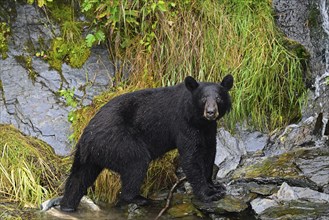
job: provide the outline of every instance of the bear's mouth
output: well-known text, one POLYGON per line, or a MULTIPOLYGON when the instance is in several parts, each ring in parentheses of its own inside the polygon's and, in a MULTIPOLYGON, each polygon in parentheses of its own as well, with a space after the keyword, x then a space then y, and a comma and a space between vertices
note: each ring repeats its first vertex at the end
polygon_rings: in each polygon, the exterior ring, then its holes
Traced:
POLYGON ((204 115, 204 116, 207 120, 212 121, 217 120, 217 119, 219 115, 220 114, 216 111, 217 112, 206 112, 205 110, 204 115))

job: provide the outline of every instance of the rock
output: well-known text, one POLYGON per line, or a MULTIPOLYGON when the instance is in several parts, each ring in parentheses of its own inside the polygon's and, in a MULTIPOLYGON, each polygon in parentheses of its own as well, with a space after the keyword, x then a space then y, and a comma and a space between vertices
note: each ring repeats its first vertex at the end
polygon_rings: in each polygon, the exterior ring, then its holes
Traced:
POLYGON ((258 151, 262 151, 264 149, 268 142, 269 136, 266 134, 262 133, 258 131, 249 132, 247 131, 242 131, 241 136, 241 138, 245 146, 247 152, 250 153, 254 153, 258 151))
POLYGON ((278 153, 286 152, 297 146, 302 147, 324 147, 328 146, 329 132, 328 117, 329 119, 329 91, 328 87, 329 67, 329 21, 328 10, 329 6, 328 1, 324 0, 303 1, 273 0, 272 2, 274 10, 276 14, 276 22, 278 26, 284 33, 287 37, 302 44, 306 49, 309 54, 309 59, 304 65, 307 70, 304 74, 306 86, 311 89, 308 91, 307 104, 303 109, 302 113, 303 117, 301 121, 297 124, 289 126, 283 130, 282 134, 271 139, 271 143, 268 147, 269 152, 278 151, 278 153))
POLYGON ((100 46, 93 48, 90 57, 81 69, 74 69, 64 64, 62 74, 53 70, 49 70, 49 65, 41 59, 29 54, 25 49, 27 45, 34 48, 40 48, 39 41, 41 37, 47 45, 55 33, 59 35, 59 28, 48 23, 48 19, 38 8, 31 5, 16 2, 9 5, 5 4, 2 7, 13 7, 17 13, 14 13, 15 17, 11 20, 11 37, 9 40, 9 45, 8 58, 4 60, 0 59, 0 124, 12 124, 24 133, 38 138, 46 142, 54 148, 56 154, 63 155, 68 155, 71 150, 71 144, 68 139, 69 136, 72 132, 67 117, 72 108, 66 105, 65 100, 56 94, 61 89, 75 89, 74 96, 85 105, 90 104, 93 97, 110 88, 113 84, 112 79, 114 72, 114 66, 110 60, 106 48, 100 46), (31 79, 29 70, 15 58, 17 56, 31 56, 31 67, 35 73, 35 77, 31 79))
POLYGON ((203 217, 203 215, 199 210, 195 208, 193 204, 189 203, 181 203, 183 204, 178 204, 171 207, 168 211, 168 213, 171 217, 176 218, 180 218, 186 216, 197 215, 195 216, 203 217))
MULTIPOLYGON (((292 185, 302 187, 307 187, 318 190, 319 186, 316 183, 312 181, 312 174, 309 172, 304 173, 302 169, 298 165, 301 158, 311 158, 318 154, 318 150, 314 149, 297 148, 290 152, 282 154, 276 156, 266 157, 248 162, 247 164, 243 164, 231 174, 234 181, 239 181, 254 182, 264 184, 272 183, 270 184, 281 185, 284 181, 292 185)), ((314 171, 315 170, 321 169, 314 164, 314 171)), ((324 173, 326 170, 326 165, 323 165, 324 173)), ((313 164, 312 160, 310 159, 309 163, 313 164)), ((313 174, 318 176, 318 173, 313 174)), ((327 164, 325 161, 323 164, 327 164)))
POLYGON ((329 175, 329 149, 327 148, 314 148, 316 149, 312 149, 305 151, 305 153, 295 161, 297 166, 301 171, 303 175, 307 177, 312 181, 316 183, 319 186, 323 188, 328 185, 329 175))
POLYGON ((278 206, 278 203, 275 201, 271 199, 267 199, 257 198, 250 202, 252 208, 257 214, 261 214, 262 213, 267 209, 274 206, 278 206))
POLYGON ((128 215, 127 219, 130 220, 132 220, 145 215, 145 210, 136 204, 128 204, 128 215))
POLYGON ((275 192, 276 192, 278 187, 276 185, 270 184, 258 184, 255 182, 249 182, 251 183, 246 183, 246 188, 252 193, 256 193, 256 194, 264 196, 271 195, 275 192))
POLYGON ((252 209, 259 215, 260 219, 305 219, 309 218, 314 219, 318 217, 325 219, 329 216, 329 195, 324 193, 319 192, 308 188, 294 187, 289 186, 287 183, 283 183, 280 188, 278 192, 269 197, 265 198, 257 198, 251 202, 252 209))
POLYGON ((281 201, 301 200, 306 201, 317 203, 328 203, 329 206, 329 194, 321 193, 317 191, 308 188, 296 187, 292 187, 287 184, 288 183, 283 183, 280 188, 276 195, 276 198, 281 201))
POLYGON ((282 201, 289 201, 298 199, 298 197, 294 191, 288 184, 284 182, 281 186, 278 192, 277 193, 277 198, 282 201))
POLYGON ((235 169, 239 165, 241 158, 241 156, 246 154, 244 143, 231 135, 230 133, 222 128, 221 127, 218 131, 217 138, 217 151, 215 160, 215 164, 218 166, 219 170, 217 174, 217 178, 222 178, 226 176, 229 172, 235 169))
POLYGON ((195 199, 192 199, 193 204, 200 210, 203 212, 210 213, 220 214, 229 213, 238 213, 243 211, 248 208, 248 206, 246 202, 238 198, 236 198, 230 195, 226 195, 224 198, 217 201, 209 202, 210 203, 205 203, 195 199))

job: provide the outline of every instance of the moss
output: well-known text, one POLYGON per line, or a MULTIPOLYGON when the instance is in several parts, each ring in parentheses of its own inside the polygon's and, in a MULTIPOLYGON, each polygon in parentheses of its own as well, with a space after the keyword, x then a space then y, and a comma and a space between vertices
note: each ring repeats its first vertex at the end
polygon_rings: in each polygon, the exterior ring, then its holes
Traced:
POLYGON ((299 177, 299 170, 295 163, 295 159, 300 157, 306 150, 298 150, 291 152, 282 154, 282 155, 267 158, 262 161, 255 164, 249 165, 250 166, 240 168, 235 171, 232 177, 233 179, 246 178, 246 179, 253 178, 261 177, 265 178, 270 177, 299 177))
POLYGON ((265 219, 316 219, 321 216, 328 216, 328 205, 325 203, 306 202, 304 201, 290 201, 288 202, 284 202, 284 204, 280 206, 277 206, 266 209, 264 213, 262 213, 262 217, 265 219))
POLYGON ((308 26, 311 28, 318 28, 320 24, 319 25, 320 17, 320 13, 315 3, 311 4, 309 11, 308 18, 308 26))
POLYGON ((85 41, 81 39, 75 42, 69 42, 62 38, 59 37, 54 39, 53 38, 49 52, 48 61, 51 67, 55 69, 56 70, 61 71, 61 67, 63 62, 65 62, 75 68, 80 68, 86 61, 89 58, 90 54, 90 50, 86 45, 85 41))
POLYGON ((56 1, 48 2, 47 5, 47 7, 49 10, 51 18, 53 18, 56 22, 61 23, 72 20, 72 19, 74 15, 74 7, 73 9, 69 1, 62 0, 58 0, 56 1))
POLYGON ((168 214, 173 218, 180 218, 188 216, 195 215, 201 218, 204 217, 202 213, 196 208, 194 206, 192 203, 180 203, 182 204, 175 205, 168 210, 168 214))
POLYGON ((8 39, 10 32, 10 27, 4 22, 0 22, 0 53, 2 57, 2 59, 5 59, 9 56, 7 55, 8 49, 8 39))
POLYGON ((90 48, 88 48, 84 40, 81 40, 71 45, 69 54, 68 55, 69 62, 68 62, 72 67, 76 68, 80 68, 86 62, 90 55, 90 48))
POLYGON ((28 56, 20 55, 19 56, 15 56, 16 61, 23 67, 28 71, 28 75, 29 77, 32 81, 34 83, 38 74, 34 69, 32 65, 32 57, 28 56))
POLYGON ((24 135, 12 126, 8 125, 0 125, 0 154, 2 155, 0 159, 0 199, 4 199, 7 201, 19 202, 21 205, 35 207, 44 200, 50 198, 61 192, 59 188, 64 181, 62 175, 67 172, 68 165, 69 160, 56 156, 52 148, 44 142, 35 138, 24 135))

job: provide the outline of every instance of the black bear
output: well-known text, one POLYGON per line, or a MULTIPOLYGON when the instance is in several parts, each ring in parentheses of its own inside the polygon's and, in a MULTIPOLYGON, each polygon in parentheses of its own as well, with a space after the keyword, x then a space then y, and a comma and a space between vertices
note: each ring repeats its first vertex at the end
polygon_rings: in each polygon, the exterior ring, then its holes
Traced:
POLYGON ((184 83, 169 87, 142 90, 122 95, 114 98, 102 107, 85 128, 83 133, 77 144, 73 165, 65 186, 64 196, 60 203, 62 211, 75 211, 82 197, 87 192, 87 188, 92 185, 101 171, 107 168, 120 174, 122 185, 120 200, 127 203, 135 203, 139 205, 144 205, 148 203, 148 199, 140 195, 140 189, 150 162, 167 152, 177 147, 180 157, 180 162, 184 172, 193 189, 194 195, 204 201, 216 200, 223 196, 223 188, 212 183, 212 173, 216 150, 216 142, 217 120, 224 116, 231 108, 231 99, 228 92, 233 86, 233 75, 226 75, 221 83, 198 82, 190 76, 186 77, 184 83))

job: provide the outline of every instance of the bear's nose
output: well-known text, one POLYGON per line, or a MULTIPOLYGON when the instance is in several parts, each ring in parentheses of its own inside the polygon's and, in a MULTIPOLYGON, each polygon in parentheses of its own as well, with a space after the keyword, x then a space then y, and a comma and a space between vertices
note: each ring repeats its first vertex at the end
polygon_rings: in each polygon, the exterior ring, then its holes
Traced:
POLYGON ((214 116, 215 112, 214 110, 208 110, 206 111, 207 115, 211 117, 212 116, 214 116))

